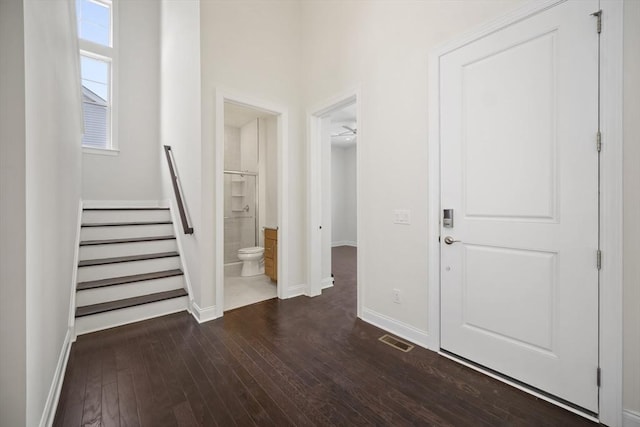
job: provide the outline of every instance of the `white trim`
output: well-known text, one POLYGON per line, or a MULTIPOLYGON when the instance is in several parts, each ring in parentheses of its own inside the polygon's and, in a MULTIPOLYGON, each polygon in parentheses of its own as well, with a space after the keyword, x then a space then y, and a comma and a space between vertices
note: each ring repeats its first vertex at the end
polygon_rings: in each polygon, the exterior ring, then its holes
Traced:
POLYGON ((192 315, 196 320, 199 324, 219 318, 218 310, 216 305, 208 307, 201 308, 194 302, 192 302, 192 312, 191 310, 192 315))
MULTIPOLYGON (((600 273, 600 333, 599 354, 603 377, 600 392, 600 422, 612 426, 620 426, 622 422, 622 214, 622 186, 623 182, 622 141, 622 41, 623 21, 622 16, 623 2, 614 0, 600 0, 603 11, 603 31, 601 35, 601 124, 604 145, 601 155, 601 248, 603 252, 603 267, 600 273)), ((438 241, 440 208, 439 89, 439 65, 440 57, 473 41, 563 2, 565 0, 547 0, 539 2, 532 2, 457 38, 453 41, 433 50, 429 56, 429 112, 428 173, 429 197, 427 242, 428 250, 428 263, 429 349, 438 351, 440 346, 440 246, 438 241)))
POLYGON ((51 426, 54 420, 63 383, 72 343, 74 334, 71 328, 68 328, 66 333, 58 360, 43 412, 39 424, 40 427, 51 426))
MULTIPOLYGON (((76 2, 73 0, 67 0, 69 10, 73 43, 74 47, 74 51, 78 52, 80 51, 77 20, 76 7, 76 2)), ((81 134, 84 134, 84 115, 82 103, 83 97, 81 84, 76 84, 75 87, 77 102, 77 112, 79 119, 81 134)), ((74 60, 74 66, 73 77, 76 82, 81 82, 81 73, 80 58, 78 55, 74 60)))
POLYGON ((300 285, 290 286, 288 289, 286 298, 292 298, 304 295, 308 295, 308 286, 305 284, 298 284, 300 285))
POLYGON ((402 322, 377 312, 368 308, 363 308, 361 319, 366 322, 391 333, 401 338, 405 339, 423 347, 428 347, 429 340, 429 336, 428 332, 417 328, 407 323, 402 322))
POLYGON ((353 246, 361 247, 357 254, 357 316, 362 317, 364 294, 363 266, 364 252, 362 221, 362 182, 363 152, 365 133, 365 129, 362 111, 362 96, 360 86, 327 99, 307 110, 307 138, 309 142, 307 158, 308 175, 307 190, 308 197, 307 248, 307 269, 308 296, 316 296, 321 294, 322 287, 321 272, 322 256, 321 258, 322 238, 319 229, 322 220, 321 215, 322 202, 321 197, 322 165, 320 123, 322 117, 332 112, 354 103, 356 104, 356 115, 358 123, 358 147, 356 151, 356 167, 357 241, 353 246))
POLYGON ((164 208, 170 208, 168 201, 152 200, 83 200, 83 208, 87 209, 90 208, 145 208, 149 207, 153 208, 157 207, 164 208))
POLYGON ((119 149, 107 148, 98 148, 94 147, 82 146, 82 153, 85 154, 95 155, 112 156, 118 156, 120 151, 119 149))
POLYGON ((222 208, 224 204, 224 103, 229 102, 269 113, 277 116, 277 142, 278 188, 277 192, 278 216, 278 270, 277 296, 281 299, 289 298, 288 286, 289 282, 288 264, 289 260, 289 237, 288 233, 289 225, 289 163, 288 144, 289 132, 288 109, 283 106, 230 90, 226 88, 218 87, 215 91, 215 145, 214 152, 215 160, 214 167, 215 185, 214 189, 215 207, 214 213, 215 233, 215 298, 218 317, 223 316, 224 308, 224 228, 222 208))
POLYGON ((601 232, 602 268, 600 272, 600 364, 602 371, 602 385, 600 389, 600 422, 610 426, 622 425, 623 348, 623 199, 623 2, 615 0, 601 0, 603 30, 601 34, 601 126, 603 145, 601 153, 601 232))
POLYGON ((76 292, 79 257, 79 245, 80 241, 83 207, 83 201, 80 199, 78 206, 77 226, 76 233, 74 251, 74 255, 72 275, 69 307, 68 326, 71 332, 71 340, 75 341, 76 338, 75 333, 75 320, 76 298, 76 292))
POLYGON ((438 354, 455 362, 481 373, 508 385, 532 395, 542 400, 546 401, 594 422, 598 422, 598 418, 572 407, 531 389, 523 386, 504 377, 495 374, 490 371, 483 368, 467 362, 452 355, 438 351, 438 354))
POLYGON ((624 410, 623 413, 623 421, 622 426, 625 427, 640 427, 640 413, 638 412, 633 411, 629 410, 624 410))
POLYGON ((348 246, 353 247, 357 247, 357 243, 356 241, 352 241, 345 240, 341 241, 338 241, 332 242, 332 247, 348 246))
POLYGON ((172 220, 172 224, 178 249, 180 265, 181 265, 184 280, 187 287, 188 297, 189 301, 188 310, 193 313, 193 309, 195 305, 190 276, 184 257, 183 248, 180 237, 178 239, 179 233, 184 231, 180 227, 176 212, 175 204, 173 203, 173 198, 162 203, 169 205, 170 215, 172 220))
POLYGON ((322 290, 333 287, 334 285, 334 278, 332 277, 327 277, 329 278, 324 278, 321 282, 321 288, 322 290))
MULTIPOLYGON (((104 46, 78 37, 79 54, 108 61, 110 64, 110 76, 108 108, 109 112, 107 131, 107 141, 108 147, 104 149, 85 147, 83 145, 83 153, 90 154, 112 155, 113 156, 118 155, 119 151, 118 130, 119 76, 119 0, 96 0, 99 2, 109 6, 111 14, 111 46, 104 46)), ((83 115, 83 132, 84 134, 84 113, 83 115)), ((77 28, 77 20, 75 24, 77 28)))

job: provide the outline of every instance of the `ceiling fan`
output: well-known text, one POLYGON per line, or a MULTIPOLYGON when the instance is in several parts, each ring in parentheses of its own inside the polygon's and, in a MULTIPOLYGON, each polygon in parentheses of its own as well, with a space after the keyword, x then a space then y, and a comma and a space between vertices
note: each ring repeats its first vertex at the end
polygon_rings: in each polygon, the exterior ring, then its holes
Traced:
POLYGON ((347 130, 336 134, 332 134, 331 137, 337 137, 352 136, 356 136, 357 134, 357 128, 353 128, 345 125, 341 126, 347 130))

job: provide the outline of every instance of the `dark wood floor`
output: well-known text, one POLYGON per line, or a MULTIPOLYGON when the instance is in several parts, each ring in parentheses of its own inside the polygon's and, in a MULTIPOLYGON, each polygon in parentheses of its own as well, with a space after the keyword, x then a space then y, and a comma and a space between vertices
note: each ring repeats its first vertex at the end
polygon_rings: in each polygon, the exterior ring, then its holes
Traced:
POLYGON ((355 318, 355 248, 334 248, 335 286, 316 298, 300 297, 284 301, 272 300, 227 312, 223 318, 200 325, 187 313, 181 313, 79 337, 72 348, 54 426, 194 426, 271 425, 275 426, 350 425, 406 426, 423 425, 452 426, 566 426, 595 425, 579 417, 421 348, 403 353, 378 341, 383 331, 355 318))

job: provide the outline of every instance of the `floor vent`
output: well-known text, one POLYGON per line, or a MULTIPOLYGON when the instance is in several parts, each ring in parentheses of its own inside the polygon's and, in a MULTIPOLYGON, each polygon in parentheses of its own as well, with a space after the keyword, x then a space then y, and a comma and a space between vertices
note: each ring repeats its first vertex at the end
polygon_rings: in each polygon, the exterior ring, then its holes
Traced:
POLYGON ((397 338, 391 336, 386 334, 379 338, 379 340, 399 350, 404 352, 408 352, 412 350, 414 346, 408 343, 397 338))

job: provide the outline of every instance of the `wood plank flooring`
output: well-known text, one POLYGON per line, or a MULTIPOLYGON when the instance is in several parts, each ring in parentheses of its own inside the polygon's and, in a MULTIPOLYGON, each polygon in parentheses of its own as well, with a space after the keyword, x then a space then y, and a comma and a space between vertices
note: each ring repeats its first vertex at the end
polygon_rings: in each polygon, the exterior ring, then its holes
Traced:
POLYGON ((283 301, 275 299, 227 312, 223 318, 200 325, 185 312, 82 336, 73 344, 54 426, 300 426, 367 425, 390 426, 593 426, 593 423, 421 348, 404 353, 377 341, 384 332, 356 318, 355 248, 339 247, 333 251, 335 285, 316 298, 300 297, 283 301))

